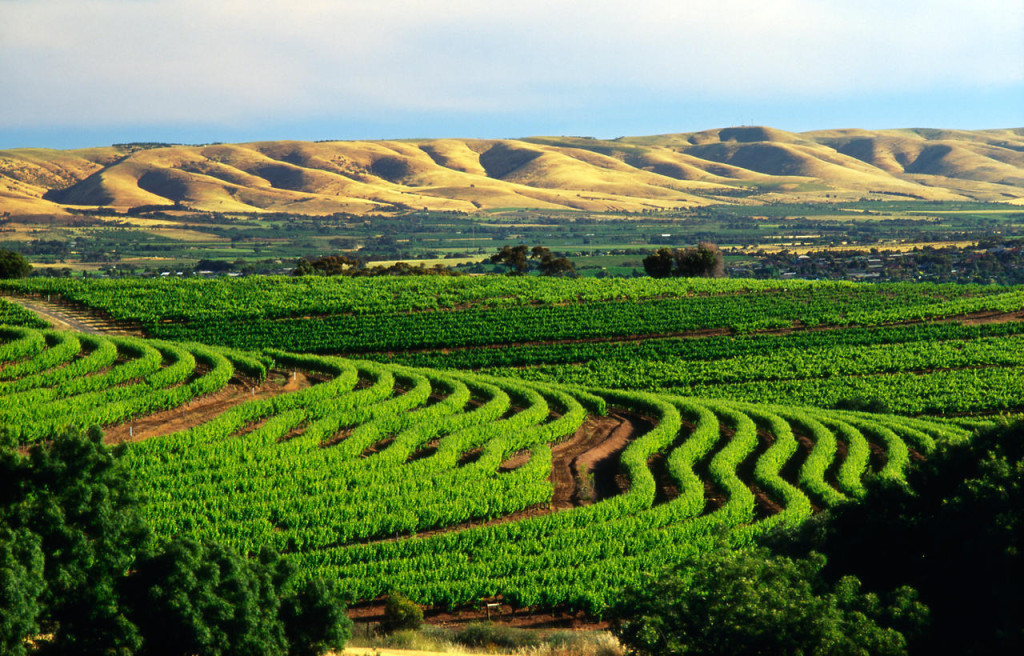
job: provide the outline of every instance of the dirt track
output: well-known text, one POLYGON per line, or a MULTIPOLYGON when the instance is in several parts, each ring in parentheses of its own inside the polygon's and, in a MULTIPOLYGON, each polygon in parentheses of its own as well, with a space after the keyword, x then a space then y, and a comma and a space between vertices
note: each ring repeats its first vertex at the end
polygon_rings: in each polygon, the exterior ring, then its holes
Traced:
POLYGON ((90 334, 124 335, 142 336, 141 331, 137 330, 127 329, 101 316, 95 311, 66 304, 58 303, 37 298, 3 295, 4 300, 18 304, 38 314, 55 328, 63 330, 73 330, 90 334))
POLYGON ((287 376, 287 382, 280 380, 269 380, 258 386, 251 382, 245 382, 237 378, 233 379, 229 385, 215 393, 194 399, 183 406, 133 419, 127 422, 106 428, 104 441, 108 444, 134 442, 169 434, 205 423, 227 410, 250 400, 268 398, 308 387, 320 381, 313 379, 301 372, 295 372, 294 376, 287 376))

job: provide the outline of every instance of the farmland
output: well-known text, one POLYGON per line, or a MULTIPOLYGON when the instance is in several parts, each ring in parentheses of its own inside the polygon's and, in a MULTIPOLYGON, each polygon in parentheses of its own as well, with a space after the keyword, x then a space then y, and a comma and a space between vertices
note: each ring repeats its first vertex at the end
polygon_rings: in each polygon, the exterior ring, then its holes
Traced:
POLYGON ((569 257, 583 276, 629 276, 642 269, 641 260, 654 249, 714 240, 725 250, 731 277, 778 277, 789 271, 808 278, 846 279, 855 274, 879 273, 909 279, 1019 282, 1020 257, 1006 261, 1003 272, 971 267, 972 261, 991 247, 1004 246, 1012 251, 1024 232, 1021 208, 1004 203, 871 200, 839 202, 780 202, 753 206, 718 204, 700 208, 637 212, 565 212, 513 209, 474 213, 409 210, 385 218, 343 213, 315 216, 280 213, 211 213, 182 215, 164 208, 118 211, 109 208, 79 209, 71 220, 35 219, 22 221, 0 217, 0 248, 15 250, 29 258, 33 265, 50 273, 79 275, 190 274, 202 271, 273 274, 291 271, 299 259, 340 253, 372 263, 403 261, 449 266, 461 271, 488 272, 494 268, 481 262, 491 253, 508 243, 542 244, 569 257), (867 258, 873 249, 903 271, 866 269, 866 262, 806 270, 807 261, 789 262, 780 253, 789 252, 794 260, 805 252, 867 258), (935 249, 961 266, 911 267, 914 249, 935 249))
MULTIPOLYGON (((202 424, 130 445, 123 459, 146 502, 145 513, 157 533, 218 540, 250 554, 265 544, 292 553, 306 572, 342 580, 358 599, 371 599, 391 589, 402 589, 420 602, 455 609, 497 596, 512 607, 573 607, 599 614, 617 591, 644 572, 714 545, 723 529, 738 546, 779 523, 798 523, 814 511, 863 494, 862 477, 871 474, 899 480, 912 455, 928 454, 938 440, 964 440, 973 424, 669 395, 569 387, 332 357, 268 352, 275 368, 314 374, 321 382, 297 391, 239 403, 202 424), (603 491, 577 489, 578 479, 553 470, 569 464, 554 455, 565 441, 580 440, 610 424, 627 437, 618 448, 618 471, 603 491)), ((256 382, 266 375, 268 359, 192 345, 8 328, 4 344, 4 424, 7 443, 25 444, 72 425, 118 425, 161 409, 179 407, 227 385, 238 374, 256 382)))
POLYGON ((26 445, 64 429, 104 424, 111 440, 128 442, 122 459, 145 501, 144 514, 157 533, 220 541, 250 555, 267 545, 291 554, 305 575, 340 580, 356 599, 368 601, 395 589, 437 609, 460 609, 493 599, 510 608, 578 609, 598 617, 622 590, 652 571, 721 545, 745 546, 775 526, 798 524, 816 512, 860 498, 868 477, 902 481, 908 466, 943 445, 963 442, 1001 413, 1021 412, 1024 290, 1016 287, 703 280, 549 280, 526 277, 479 278, 7 281, 3 290, 135 327, 148 338, 48 331, 12 302, 0 304, 8 325, 0 336, 0 412, 8 445, 26 445), (883 403, 883 414, 849 409, 868 402, 883 403))
POLYGON ((466 370, 543 382, 829 407, 854 397, 885 398, 889 410, 901 413, 991 413, 1021 409, 1020 355, 1024 291, 1020 287, 741 280, 565 279, 491 277, 335 279, 251 278, 236 280, 91 280, 34 279, 5 283, 4 289, 98 311, 109 319, 162 339, 200 342, 247 350, 268 348, 359 357, 389 363, 443 369, 466 370))

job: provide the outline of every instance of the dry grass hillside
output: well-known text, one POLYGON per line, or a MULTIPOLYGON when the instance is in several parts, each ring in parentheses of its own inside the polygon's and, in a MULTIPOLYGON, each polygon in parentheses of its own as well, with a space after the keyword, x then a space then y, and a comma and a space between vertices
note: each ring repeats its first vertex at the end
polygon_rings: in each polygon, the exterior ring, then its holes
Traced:
POLYGON ((517 140, 452 139, 397 141, 268 142, 198 146, 125 145, 70 151, 27 149, 0 151, 0 215, 65 215, 71 207, 107 206, 121 209, 147 205, 176 206, 199 211, 248 212, 275 211, 309 214, 385 212, 410 208, 469 211, 507 207, 604 211, 691 207, 712 203, 874 198, 967 199, 1024 203, 1024 129, 973 131, 931 130, 840 130, 794 133, 763 127, 738 127, 700 132, 605 140, 565 137, 540 137, 517 140))

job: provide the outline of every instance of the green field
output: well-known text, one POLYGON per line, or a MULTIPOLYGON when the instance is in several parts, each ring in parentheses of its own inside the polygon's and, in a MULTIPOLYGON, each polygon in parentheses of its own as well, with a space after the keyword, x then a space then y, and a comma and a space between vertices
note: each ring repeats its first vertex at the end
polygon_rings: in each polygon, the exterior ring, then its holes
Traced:
POLYGON ((636 585, 648 573, 722 544, 747 545, 776 525, 796 525, 817 511, 861 497, 866 478, 902 480, 909 462, 992 423, 993 415, 1023 409, 1022 354, 1024 292, 1021 288, 708 280, 584 280, 486 277, 477 278, 28 281, 4 283, 5 291, 53 299, 143 328, 150 339, 42 331, 36 319, 9 303, 0 303, 6 325, 0 335, 0 414, 7 445, 27 445, 61 431, 98 424, 131 443, 122 459, 145 501, 144 514, 159 536, 182 535, 223 542, 251 555, 267 545, 291 554, 306 575, 340 580, 358 601, 396 589, 437 608, 464 608, 495 598, 516 608, 572 608, 599 615, 624 587, 636 585), (611 445, 588 466, 572 465, 562 453, 606 444, 611 445), (883 404, 893 415, 840 409, 870 402, 883 404), (207 400, 233 395, 236 401, 211 411, 207 400), (301 371, 307 386, 284 388, 301 371))
MULTIPOLYGON (((928 454, 938 440, 966 440, 969 430, 953 423, 905 417, 522 382, 514 379, 273 351, 274 367, 315 373, 324 381, 299 391, 242 403, 190 428, 131 445, 122 458, 145 502, 145 515, 157 533, 217 540, 250 554, 267 545, 291 553, 306 573, 341 580, 357 599, 370 599, 397 588, 423 603, 455 609, 497 596, 515 607, 573 607, 599 614, 620 590, 647 572, 717 545, 724 530, 731 544, 743 545, 778 524, 797 524, 817 509, 859 497, 865 475, 901 479, 911 452, 928 454), (617 462, 626 483, 617 492, 553 512, 552 451, 609 412, 647 420, 649 428, 635 430, 617 462), (480 523, 519 513, 522 520, 489 525, 480 523), (757 499, 748 484, 756 482, 771 500, 757 499), (796 435, 813 437, 813 449, 800 447, 796 435), (799 451, 804 462, 797 470, 787 465, 799 451), (665 472, 653 473, 652 459, 663 459, 665 472), (414 537, 421 531, 447 529, 431 537, 414 537), (710 503, 706 482, 722 500, 710 503), (667 483, 676 489, 668 496, 659 488, 667 483), (755 459, 752 473, 740 464, 755 459), (840 444, 845 458, 835 461, 840 444)), ((67 428, 128 423, 159 410, 182 406, 225 386, 238 373, 257 378, 265 375, 267 360, 195 345, 80 335, 6 327, 1 354, 3 436, 8 444, 26 444, 67 428)))
POLYGON ((62 298, 138 328, 151 337, 207 343, 248 350, 269 348, 364 357, 379 361, 442 369, 473 370, 536 381, 830 407, 855 397, 883 399, 891 410, 903 413, 991 413, 1021 409, 1021 315, 1024 293, 1020 287, 737 280, 563 279, 493 277, 332 279, 252 278, 233 280, 128 280, 88 281, 34 279, 3 284, 7 290, 62 298))
MULTIPOLYGON (((142 518, 157 545, 219 545, 243 563, 281 563, 300 586, 334 585, 368 639, 391 594, 407 595, 435 621, 494 636, 515 621, 531 627, 598 624, 623 613, 622 603, 669 569, 690 577, 699 564, 764 552, 764 543, 786 551, 851 515, 854 529, 828 554, 829 564, 859 553, 864 590, 854 610, 877 616, 893 596, 870 577, 876 567, 919 568, 914 586, 938 620, 890 621, 917 645, 956 637, 963 605, 943 606, 930 581, 958 599, 962 577, 993 599, 979 613, 1013 602, 1014 553, 983 551, 1018 521, 963 502, 963 482, 1000 513, 1019 495, 1019 440, 1009 431, 1005 449, 1017 461, 964 454, 1024 414, 1024 286, 738 279, 570 278, 484 275, 451 277, 31 278, 0 282, 0 456, 6 464, 43 461, 42 449, 79 444, 67 435, 101 426, 142 518), (909 546, 938 540, 959 554, 961 534, 982 545, 971 563, 929 561, 909 546), (929 504, 967 515, 933 528, 909 510, 929 504), (945 461, 961 468, 937 488, 921 484, 923 469, 945 461), (30 306, 91 333, 54 330, 19 302, 30 306), (972 473, 984 467, 1010 482, 993 488, 972 473), (488 618, 493 609, 500 623, 480 629, 466 622, 488 618), (901 494, 891 510, 879 493, 901 494), (915 636, 912 621, 935 634, 915 636)), ((234 591, 239 580, 225 568, 219 590, 234 591)), ((860 584, 842 577, 834 589, 847 595, 860 584)), ((7 552, 0 553, 1 573, 16 571, 7 552)))

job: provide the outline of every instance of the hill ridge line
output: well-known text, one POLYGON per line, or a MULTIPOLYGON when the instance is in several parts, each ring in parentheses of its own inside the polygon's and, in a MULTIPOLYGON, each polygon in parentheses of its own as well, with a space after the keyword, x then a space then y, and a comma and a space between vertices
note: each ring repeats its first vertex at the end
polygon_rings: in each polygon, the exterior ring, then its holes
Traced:
POLYGON ((508 208, 593 211, 628 211, 687 209, 718 203, 759 203, 777 201, 832 201, 900 197, 938 201, 975 200, 1024 204, 1024 130, 830 130, 795 133, 759 126, 743 126, 699 132, 605 139, 542 136, 517 139, 432 139, 310 142, 293 140, 201 145, 129 144, 77 150, 17 149, 0 151, 0 212, 12 218, 43 215, 70 216, 74 208, 100 206, 122 210, 151 205, 181 212, 287 212, 312 216, 337 213, 384 214, 421 209, 467 212, 508 208))

